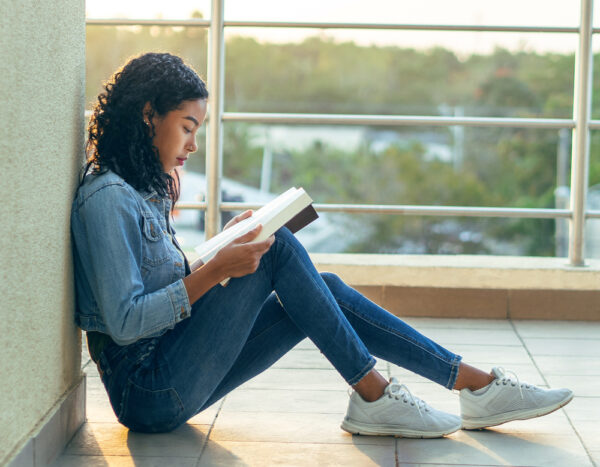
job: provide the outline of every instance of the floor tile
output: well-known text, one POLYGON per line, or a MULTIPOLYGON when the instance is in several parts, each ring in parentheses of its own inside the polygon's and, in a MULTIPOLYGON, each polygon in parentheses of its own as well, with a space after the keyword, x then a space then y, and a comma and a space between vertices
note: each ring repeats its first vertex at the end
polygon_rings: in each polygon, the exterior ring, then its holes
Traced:
MULTIPOLYGON (((271 367, 273 368, 286 369, 327 369, 334 370, 333 366, 319 350, 303 350, 295 348, 280 359, 271 367)), ((382 360, 378 360, 376 366, 378 370, 387 371, 387 366, 386 362, 382 360)))
POLYGON ((387 437, 353 436, 339 428, 344 416, 337 414, 273 413, 223 412, 217 418, 210 437, 214 441, 265 442, 281 442, 329 444, 373 444, 385 446, 393 445, 393 438, 387 437))
MULTIPOLYGON (((600 411, 600 323, 455 319, 405 318, 407 322, 432 339, 464 357, 464 361, 487 371, 493 366, 501 366, 516 373, 521 380, 542 386, 547 382, 553 387, 569 387, 577 393, 575 399, 562 409, 547 416, 525 421, 516 421, 485 430, 461 431, 440 440, 417 440, 349 435, 339 427, 348 404, 348 386, 311 341, 306 338, 270 369, 243 385, 172 433, 154 435, 131 433, 117 422, 95 367, 84 348, 81 360, 87 374, 87 422, 77 434, 54 466, 92 466, 181 467, 196 466, 210 428, 215 423, 199 465, 305 466, 322 465, 367 466, 371 465, 394 466, 396 444, 399 465, 476 465, 585 466, 592 465, 590 457, 600 466, 600 430, 597 419, 600 411)), ((379 360, 377 367, 386 378, 391 374, 407 385, 413 394, 438 409, 457 414, 461 411, 458 394, 400 367, 379 360)))
MULTIPOLYGON (((539 385, 545 385, 544 379, 538 370, 532 362, 528 363, 520 364, 511 364, 505 367, 505 370, 514 372, 518 376, 520 380, 539 385)), ((430 381, 428 379, 391 363, 390 368, 390 375, 397 377, 399 381, 407 384, 415 382, 425 383, 430 381)), ((490 372, 493 366, 499 366, 499 361, 493 362, 476 364, 475 366, 483 371, 490 372)), ((465 360, 466 363, 474 363, 471 361, 465 360)))
POLYGON ((541 434, 555 435, 574 436, 575 433, 564 411, 560 409, 547 415, 526 420, 517 420, 493 427, 488 429, 498 433, 508 434, 515 433, 527 433, 532 435, 541 434))
POLYGON ((418 329, 417 330, 429 338, 444 346, 448 346, 458 344, 481 345, 494 345, 503 346, 507 345, 514 346, 519 346, 523 345, 513 329, 479 329, 467 328, 463 329, 449 328, 428 328, 418 329))
POLYGON ((565 387, 570 389, 574 392, 576 396, 599 397, 600 395, 600 379, 596 376, 580 376, 576 377, 555 375, 547 375, 546 378, 550 386, 554 388, 560 388, 565 387))
POLYGON ((533 357, 535 363, 540 369, 544 375, 583 376, 600 376, 600 358, 596 357, 558 356, 543 356, 537 355, 533 357))
POLYGON ((65 449, 65 454, 70 455, 142 456, 179 457, 197 457, 200 453, 209 427, 202 425, 184 425, 170 433, 152 434, 135 433, 118 424, 108 423, 95 423, 89 422, 84 424, 65 449))
POLYGON ((293 389, 300 388, 310 390, 346 390, 348 386, 341 376, 334 370, 278 369, 269 369, 239 387, 245 389, 293 389))
POLYGON ((409 317, 401 317, 401 319, 417 329, 418 330, 422 328, 463 329, 499 330, 513 330, 511 323, 507 320, 483 319, 437 318, 409 317))
POLYGON ((462 356, 464 361, 472 364, 485 363, 492 361, 497 363, 495 365, 503 366, 507 368, 512 364, 526 364, 531 362, 531 358, 523 346, 508 346, 486 345, 477 345, 455 344, 447 349, 462 356))
POLYGON ((529 337, 523 339, 526 347, 533 356, 565 356, 588 357, 592 357, 600 355, 600 339, 552 339, 529 337))
POLYGON ((212 425, 215 419, 220 411, 222 406, 224 402, 224 399, 218 401, 214 404, 200 413, 188 420, 187 424, 200 425, 212 425))
POLYGON ((294 348, 294 349, 307 350, 319 350, 316 346, 310 339, 306 338, 305 338, 297 344, 294 348))
POLYGON ((348 391, 324 391, 304 390, 299 388, 295 390, 257 389, 238 389, 230 393, 224 402, 222 410, 226 412, 276 412, 299 413, 318 413, 345 414, 348 403, 348 391))
POLYGON ((576 397, 571 402, 564 407, 564 410, 572 421, 597 421, 600 416, 600 397, 576 397))
POLYGON ((117 423, 117 419, 111 406, 109 400, 107 393, 99 377, 88 377, 86 381, 86 389, 87 405, 86 409, 88 422, 94 422, 117 423))
POLYGON ((393 443, 387 446, 362 444, 323 444, 250 442, 213 441, 211 440, 201 458, 200 466, 238 466, 269 467, 275 465, 302 467, 326 466, 363 467, 375 466, 390 467, 395 467, 395 456, 393 443))
POLYGON ((558 467, 571 466, 591 466, 589 459, 578 438, 574 435, 567 436, 563 435, 499 432, 492 430, 468 431, 464 430, 442 439, 426 440, 398 439, 397 452, 400 465, 407 463, 476 465, 554 466, 558 467))
POLYGON ((596 420, 578 421, 577 420, 573 421, 573 425, 577 431, 587 449, 591 451, 595 451, 600 450, 600 426, 598 423, 597 418, 596 420))
POLYGON ((514 325, 521 337, 564 338, 589 339, 600 339, 600 322, 578 321, 551 321, 529 320, 513 320, 514 325))
POLYGON ((119 456, 98 456, 76 455, 63 455, 56 460, 51 467, 167 467, 195 467, 197 463, 197 458, 158 457, 130 456, 129 455, 119 456))

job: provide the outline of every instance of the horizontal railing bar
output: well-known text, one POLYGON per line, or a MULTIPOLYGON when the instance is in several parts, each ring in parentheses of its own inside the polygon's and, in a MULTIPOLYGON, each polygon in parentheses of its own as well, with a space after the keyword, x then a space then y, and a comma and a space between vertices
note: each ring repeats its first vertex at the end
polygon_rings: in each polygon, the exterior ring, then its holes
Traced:
POLYGON ((467 126, 490 127, 549 128, 559 129, 564 128, 572 129, 575 125, 574 119, 528 118, 465 117, 417 116, 383 115, 359 115, 325 114, 272 113, 223 112, 223 121, 255 123, 314 124, 337 125, 396 126, 467 126))
POLYGON ((597 130, 600 129, 600 120, 590 120, 589 123, 589 129, 593 130, 597 130))
MULTIPOLYGON (((413 116, 359 115, 305 114, 241 113, 225 112, 222 119, 230 122, 306 124, 370 125, 439 126, 453 126, 508 127, 541 128, 565 128, 572 129, 575 125, 574 120, 567 119, 527 118, 462 117, 413 116)), ((600 120, 593 120, 590 125, 590 129, 600 129, 600 120)), ((89 118, 92 114, 92 110, 85 110, 85 117, 89 118)))
POLYGON ((90 18, 86 20, 86 26, 150 26, 173 27, 210 27, 210 20, 202 19, 183 19, 179 20, 173 19, 131 19, 109 18, 102 19, 100 18, 90 18))
POLYGON ((586 211, 585 216, 586 219, 600 219, 600 211, 598 210, 588 210, 590 211, 586 211))
MULTIPOLYGON (((325 212, 366 213, 435 216, 476 217, 536 218, 571 218, 571 210, 549 209, 521 208, 464 207, 446 206, 422 206, 400 205, 372 205, 350 204, 318 204, 314 204, 316 211, 325 212)), ((243 211, 249 209, 259 209, 264 204, 256 203, 239 203, 225 202, 220 205, 221 211, 243 211)), ((206 202, 181 202, 176 205, 176 209, 206 210, 206 202)))
POLYGON ((479 25, 424 24, 392 23, 350 23, 328 22, 299 22, 277 21, 225 21, 224 25, 230 27, 248 27, 267 28, 271 27, 280 28, 305 28, 328 29, 359 29, 382 30, 414 30, 439 31, 515 32, 548 33, 579 33, 579 27, 524 26, 479 25))
MULTIPOLYGON (((396 116, 378 115, 366 116, 358 115, 306 114, 277 114, 255 113, 234 113, 230 112, 224 114, 223 120, 238 122, 271 123, 289 123, 362 124, 363 121, 370 125, 385 125, 389 124, 451 126, 462 125, 466 126, 507 127, 517 126, 539 128, 574 128, 575 122, 571 119, 550 119, 540 118, 536 119, 516 118, 462 117, 412 116, 396 116), (323 118, 323 122, 315 121, 323 118), (334 121, 339 118, 339 122, 334 121)), ((590 129, 600 129, 600 120, 593 120, 590 125, 590 129)), ((93 111, 89 109, 85 111, 85 118, 91 117, 93 111)))
MULTIPOLYGON (((496 25, 467 25, 433 24, 380 23, 354 23, 324 22, 300 22, 278 21, 224 21, 224 26, 231 27, 276 28, 334 29, 398 30, 448 31, 497 32, 551 33, 579 33, 579 27, 528 26, 496 25)), ((114 18, 87 18, 85 24, 95 26, 127 26, 136 25, 172 27, 176 26, 207 27, 211 24, 209 19, 136 19, 114 18)), ((593 33, 600 32, 600 28, 595 28, 593 33)))

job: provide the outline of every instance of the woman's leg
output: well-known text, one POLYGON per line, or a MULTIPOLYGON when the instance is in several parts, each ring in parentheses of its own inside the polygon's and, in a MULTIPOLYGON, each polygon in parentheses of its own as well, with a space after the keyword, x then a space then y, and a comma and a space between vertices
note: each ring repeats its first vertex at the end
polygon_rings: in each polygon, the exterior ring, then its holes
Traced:
POLYGON ((343 282, 337 275, 323 272, 322 277, 348 320, 368 349, 375 356, 410 370, 450 389, 454 388, 458 373, 461 357, 451 352, 422 334, 398 318, 369 300, 357 291, 343 282))
MULTIPOLYGON (((374 367, 375 361, 348 322, 328 288, 314 268, 305 250, 286 228, 276 233, 276 241, 262 259, 258 270, 252 275, 231 279, 227 287, 216 286, 194 304, 191 317, 159 338, 156 351, 129 374, 121 403, 124 407, 121 420, 124 424, 146 431, 159 431, 160 421, 156 420, 146 424, 145 419, 151 411, 153 396, 160 396, 157 403, 176 405, 162 425, 172 427, 173 419, 194 413, 206 404, 237 362, 266 299, 275 290, 287 315, 300 331, 314 342, 349 384, 356 384, 374 367), (136 394, 134 398, 128 397, 129 392, 136 394)), ((247 370, 255 374, 265 368, 255 362, 258 367, 247 370)), ((278 356, 280 350, 269 348, 264 350, 278 356)))
POLYGON ((247 340, 234 363, 220 383, 206 402, 203 407, 199 408, 198 412, 206 409, 233 390, 260 373, 267 369, 283 356, 297 344, 307 336, 293 323, 282 307, 274 292, 265 302, 247 340))

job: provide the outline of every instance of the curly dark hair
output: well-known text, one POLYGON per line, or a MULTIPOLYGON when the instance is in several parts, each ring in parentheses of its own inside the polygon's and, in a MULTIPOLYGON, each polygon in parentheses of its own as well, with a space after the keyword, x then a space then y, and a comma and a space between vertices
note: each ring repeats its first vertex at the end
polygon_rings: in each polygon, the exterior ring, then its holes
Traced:
POLYGON ((129 61, 122 69, 118 70, 104 86, 104 92, 100 93, 88 126, 88 139, 86 145, 87 160, 81 179, 81 185, 91 166, 93 173, 101 173, 109 169, 116 173, 137 190, 154 190, 162 197, 169 196, 175 203, 179 196, 179 179, 176 173, 176 180, 169 174, 165 173, 159 159, 158 148, 152 144, 152 136, 155 131, 152 119, 153 115, 163 116, 176 109, 186 100, 208 99, 208 92, 204 82, 191 67, 187 66, 179 57, 166 53, 146 53, 129 61), (144 115, 145 103, 150 103, 151 110, 149 114, 144 115), (145 115, 150 122, 150 133, 144 119, 145 115))

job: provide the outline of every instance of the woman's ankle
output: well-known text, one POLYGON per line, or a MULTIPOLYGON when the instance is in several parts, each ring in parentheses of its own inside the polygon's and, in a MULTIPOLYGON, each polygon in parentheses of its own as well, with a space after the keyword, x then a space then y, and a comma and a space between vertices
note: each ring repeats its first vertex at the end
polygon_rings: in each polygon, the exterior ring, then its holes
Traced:
POLYGON ((352 386, 355 391, 361 396, 361 398, 367 402, 372 402, 379 399, 383 395, 384 391, 388 384, 387 380, 378 372, 373 369, 359 381, 359 382, 352 386))
POLYGON ((480 389, 488 385, 494 380, 494 376, 479 369, 461 362, 460 364, 458 376, 453 389, 459 390, 466 389, 473 391, 480 389))

